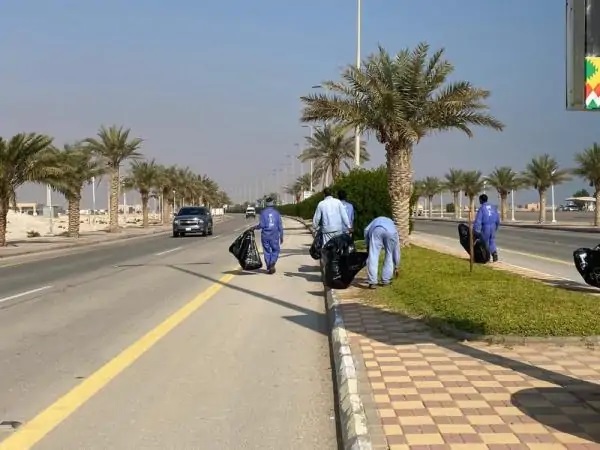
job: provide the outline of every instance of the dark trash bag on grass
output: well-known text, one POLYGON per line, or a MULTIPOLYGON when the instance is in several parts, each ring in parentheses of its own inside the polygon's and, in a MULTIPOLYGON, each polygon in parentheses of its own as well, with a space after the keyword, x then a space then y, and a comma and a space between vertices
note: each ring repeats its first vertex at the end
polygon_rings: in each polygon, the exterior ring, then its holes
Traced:
POLYGON ((247 230, 234 241, 229 248, 229 251, 235 256, 243 270, 259 270, 262 266, 262 262, 256 241, 254 230, 247 230))
POLYGON ((325 285, 333 289, 346 289, 352 282, 357 273, 365 266, 368 256, 366 252, 357 252, 352 239, 347 233, 334 237, 328 241, 321 251, 321 258, 323 263, 324 277, 325 285))
MULTIPOLYGON (((474 243, 473 247, 474 251, 474 255, 473 255, 475 263, 484 264, 489 262, 491 256, 486 244, 478 237, 477 233, 475 233, 474 238, 474 243)), ((470 253, 470 247, 469 243, 470 235, 470 231, 469 226, 461 222, 458 226, 459 240, 462 246, 469 255, 470 253)))
POLYGON ((577 270, 588 285, 599 288, 600 286, 600 245, 595 248, 579 248, 573 252, 574 263, 577 270))
POLYGON ((321 257, 322 237, 322 233, 319 231, 317 231, 314 238, 310 248, 309 251, 310 256, 315 260, 319 260, 321 257))

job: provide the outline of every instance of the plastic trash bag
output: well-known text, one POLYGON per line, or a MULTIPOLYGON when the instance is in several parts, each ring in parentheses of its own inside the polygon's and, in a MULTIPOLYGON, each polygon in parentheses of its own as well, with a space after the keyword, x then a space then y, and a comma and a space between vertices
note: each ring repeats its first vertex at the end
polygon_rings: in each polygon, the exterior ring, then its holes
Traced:
POLYGON ((579 248, 573 252, 574 263, 577 270, 588 285, 595 287, 600 287, 600 245, 595 248, 579 248))
POLYGON ((352 282, 357 273, 365 266, 368 256, 366 252, 357 252, 352 238, 348 234, 343 234, 331 238, 322 249, 321 253, 321 257, 324 274, 324 282, 326 286, 335 289, 346 289, 352 282))
MULTIPOLYGON (((475 263, 484 264, 489 262, 491 255, 489 250, 487 246, 479 237, 477 233, 475 233, 474 238, 474 243, 473 247, 474 253, 473 258, 475 263)), ((470 236, 470 230, 468 225, 464 223, 459 223, 458 228, 459 240, 461 245, 465 250, 470 255, 470 246, 469 242, 470 236)))
POLYGON ((234 241, 229 248, 229 251, 235 256, 243 270, 259 270, 262 266, 262 262, 256 241, 255 234, 253 229, 247 230, 234 241))
POLYGON ((315 260, 319 260, 321 258, 322 240, 322 233, 319 231, 317 231, 314 238, 313 242, 310 247, 309 252, 310 256, 315 260))

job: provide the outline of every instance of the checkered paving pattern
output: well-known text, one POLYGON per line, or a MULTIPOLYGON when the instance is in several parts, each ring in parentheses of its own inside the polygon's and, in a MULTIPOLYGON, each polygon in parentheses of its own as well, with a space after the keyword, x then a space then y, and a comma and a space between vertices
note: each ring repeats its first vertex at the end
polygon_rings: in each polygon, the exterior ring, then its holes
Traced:
POLYGON ((420 322, 373 307, 356 298, 350 290, 340 294, 345 325, 350 337, 353 354, 358 355, 371 387, 374 404, 390 449, 447 449, 451 450, 506 449, 600 449, 600 350, 583 347, 559 347, 539 344, 511 348, 481 344, 467 344, 436 334, 420 322))

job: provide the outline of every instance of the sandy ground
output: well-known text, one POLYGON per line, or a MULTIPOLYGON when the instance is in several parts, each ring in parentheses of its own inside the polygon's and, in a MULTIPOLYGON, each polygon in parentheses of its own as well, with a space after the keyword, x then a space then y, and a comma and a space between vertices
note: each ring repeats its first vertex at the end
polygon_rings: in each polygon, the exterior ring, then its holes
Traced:
MULTIPOLYGON (((61 215, 53 220, 53 228, 50 234, 50 228, 49 219, 41 216, 35 216, 17 213, 10 211, 8 215, 8 219, 7 236, 8 240, 18 240, 39 235, 43 236, 54 235, 59 235, 67 231, 68 227, 68 215, 61 215)), ((108 226, 108 215, 102 215, 91 216, 82 214, 80 220, 80 231, 83 235, 88 232, 105 230, 108 226)), ((142 214, 128 214, 127 216, 119 215, 119 222, 121 226, 132 227, 142 226, 142 214)), ((150 214, 150 223, 157 223, 160 219, 158 215, 154 214, 150 214)))

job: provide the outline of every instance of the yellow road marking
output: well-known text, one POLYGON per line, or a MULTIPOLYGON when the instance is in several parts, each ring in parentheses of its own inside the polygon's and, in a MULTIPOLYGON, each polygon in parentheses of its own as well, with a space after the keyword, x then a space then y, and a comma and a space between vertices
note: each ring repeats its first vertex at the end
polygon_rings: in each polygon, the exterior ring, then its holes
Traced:
MULTIPOLYGON (((548 261, 549 262, 556 263, 569 266, 573 266, 573 263, 562 260, 535 254, 506 249, 499 247, 499 250, 503 252, 510 253, 531 258, 548 261)), ((433 237, 437 238, 441 238, 455 242, 456 240, 452 238, 445 236, 434 235, 426 233, 419 233, 419 234, 433 237)))
POLYGON ((160 340, 198 309, 235 277, 235 275, 229 274, 222 277, 192 300, 186 304, 95 372, 84 381, 80 383, 32 419, 21 426, 15 432, 0 443, 0 450, 24 450, 30 448, 42 439, 56 427, 141 356, 149 350, 160 340))

